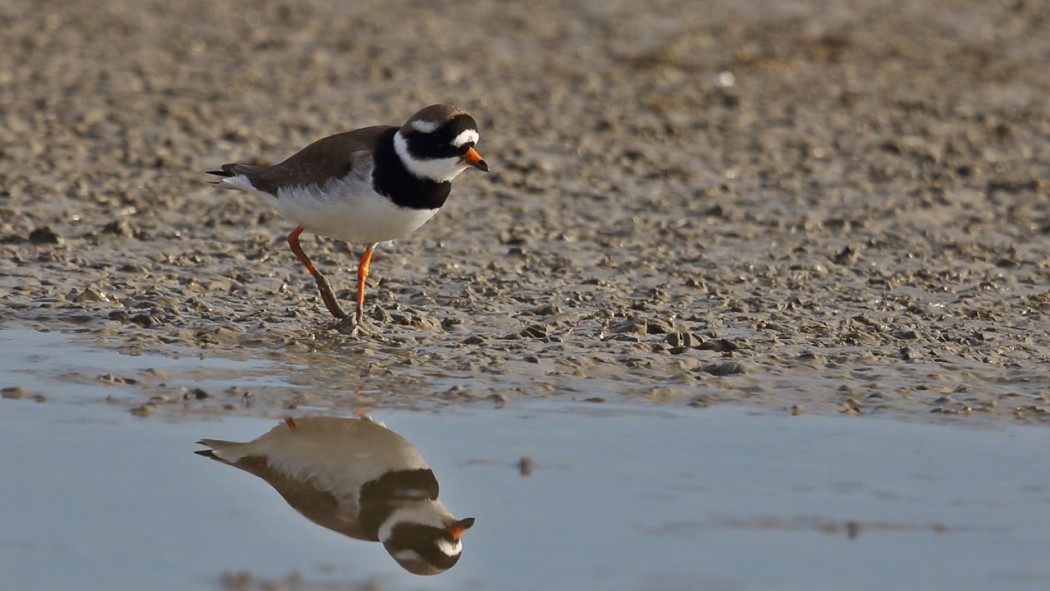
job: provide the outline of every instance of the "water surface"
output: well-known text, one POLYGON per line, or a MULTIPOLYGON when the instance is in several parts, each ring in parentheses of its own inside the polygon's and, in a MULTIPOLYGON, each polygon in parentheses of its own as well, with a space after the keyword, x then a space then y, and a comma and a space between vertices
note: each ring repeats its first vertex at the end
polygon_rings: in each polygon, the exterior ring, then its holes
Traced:
MULTIPOLYGON (((137 357, 81 349, 65 335, 38 333, 31 340, 1 330, 3 387, 18 385, 47 396, 43 404, 29 398, 0 400, 0 465, 5 526, 0 536, 0 570, 12 589, 218 589, 222 577, 245 572, 255 581, 297 580, 303 588, 350 588, 373 581, 392 589, 1046 589, 1050 579, 1044 551, 1050 544, 1050 472, 1044 469, 1050 434, 1044 428, 997 424, 981 428, 843 416, 797 416, 729 407, 693 408, 531 401, 498 408, 477 405, 418 411, 375 408, 371 414, 408 439, 426 458, 441 484, 441 499, 459 515, 478 518, 464 537, 465 555, 454 569, 438 577, 420 578, 402 571, 378 544, 349 539, 306 521, 260 479, 193 455, 199 437, 249 440, 277 424, 275 418, 217 415, 137 418, 122 404, 104 404, 113 387, 69 381, 70 370, 91 366, 162 365, 175 373, 209 366, 210 360, 137 357), (524 476, 518 462, 529 457, 532 471, 524 476)), ((237 382, 235 371, 212 386, 237 382)))

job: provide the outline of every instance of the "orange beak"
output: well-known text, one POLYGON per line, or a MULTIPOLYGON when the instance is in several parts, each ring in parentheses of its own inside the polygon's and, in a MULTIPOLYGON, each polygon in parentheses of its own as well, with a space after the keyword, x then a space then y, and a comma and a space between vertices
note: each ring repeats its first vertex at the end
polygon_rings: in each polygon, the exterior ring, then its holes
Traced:
POLYGON ((459 540, 462 534, 474 524, 475 520, 474 518, 467 518, 453 523, 449 526, 448 531, 454 540, 459 540))
POLYGON ((471 146, 466 153, 461 156, 461 159, 471 165, 485 172, 489 172, 489 168, 487 164, 477 151, 471 146))

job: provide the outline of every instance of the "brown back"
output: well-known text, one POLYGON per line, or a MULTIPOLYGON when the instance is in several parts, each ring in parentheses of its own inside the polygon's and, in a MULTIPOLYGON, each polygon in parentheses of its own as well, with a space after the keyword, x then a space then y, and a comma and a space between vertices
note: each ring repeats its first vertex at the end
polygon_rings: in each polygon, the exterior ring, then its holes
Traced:
POLYGON ((364 152, 371 153, 377 146, 382 135, 392 129, 392 126, 374 126, 329 136, 314 142, 280 163, 269 166, 258 166, 238 164, 229 168, 232 173, 245 175, 256 189, 275 195, 280 187, 290 187, 315 185, 322 186, 329 178, 345 176, 356 162, 360 162, 360 157, 353 158, 353 154, 364 152))

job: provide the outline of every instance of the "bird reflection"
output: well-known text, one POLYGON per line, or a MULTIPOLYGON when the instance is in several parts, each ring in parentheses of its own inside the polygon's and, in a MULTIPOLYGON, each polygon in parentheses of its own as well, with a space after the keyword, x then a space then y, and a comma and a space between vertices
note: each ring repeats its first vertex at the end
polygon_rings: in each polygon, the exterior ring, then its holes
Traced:
POLYGON ((288 419, 253 441, 242 443, 202 438, 198 443, 211 448, 194 452, 261 477, 273 486, 291 506, 314 523, 357 539, 381 542, 394 559, 406 570, 419 575, 440 574, 455 565, 462 553, 461 534, 473 525, 474 518, 456 519, 438 498, 438 482, 417 449, 399 435, 367 417, 353 419, 316 417, 288 419))

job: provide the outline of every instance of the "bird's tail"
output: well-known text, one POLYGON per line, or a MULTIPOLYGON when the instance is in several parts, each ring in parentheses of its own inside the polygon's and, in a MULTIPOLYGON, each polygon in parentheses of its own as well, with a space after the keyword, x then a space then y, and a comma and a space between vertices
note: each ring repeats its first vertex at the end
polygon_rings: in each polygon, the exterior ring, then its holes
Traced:
POLYGON ((206 439, 197 441, 198 444, 207 446, 211 449, 198 450, 193 453, 222 462, 229 463, 226 459, 219 456, 215 452, 220 452, 234 446, 241 445, 241 443, 222 440, 206 439))
POLYGON ((226 178, 248 174, 257 170, 262 167, 255 165, 244 164, 236 163, 228 163, 221 166, 219 170, 212 170, 204 171, 208 174, 226 178))

